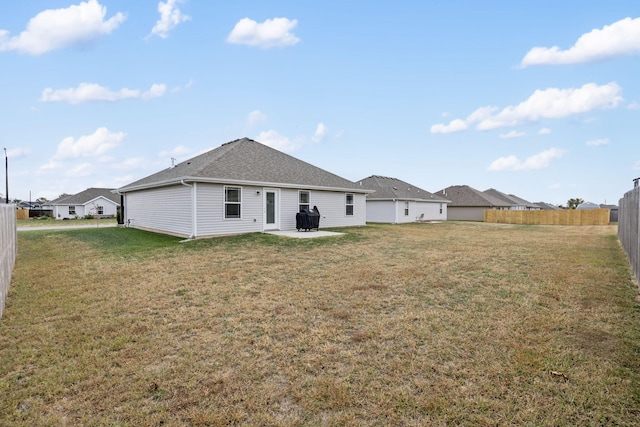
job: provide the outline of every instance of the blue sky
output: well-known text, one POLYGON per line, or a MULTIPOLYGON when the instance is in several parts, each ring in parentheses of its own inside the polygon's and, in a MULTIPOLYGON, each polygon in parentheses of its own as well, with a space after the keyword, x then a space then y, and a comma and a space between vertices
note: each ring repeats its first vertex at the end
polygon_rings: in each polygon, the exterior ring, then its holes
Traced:
POLYGON ((373 175, 393 176, 433 192, 449 186, 465 184, 480 190, 492 188, 530 200, 562 204, 575 196, 596 203, 617 203, 640 173, 640 6, 636 0, 599 2, 569 1, 405 2, 357 1, 252 1, 214 2, 198 0, 137 1, 111 0, 3 2, 0 8, 0 115, 0 148, 6 147, 9 159, 9 197, 25 200, 78 192, 90 187, 119 187, 183 160, 234 139, 247 136, 353 181, 373 175))

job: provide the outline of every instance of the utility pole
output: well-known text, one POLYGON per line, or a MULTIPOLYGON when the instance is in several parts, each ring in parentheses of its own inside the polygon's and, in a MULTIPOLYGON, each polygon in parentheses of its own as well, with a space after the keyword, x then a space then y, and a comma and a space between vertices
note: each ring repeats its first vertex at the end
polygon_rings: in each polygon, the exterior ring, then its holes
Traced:
POLYGON ((6 148, 4 148, 5 160, 5 173, 6 189, 5 196, 6 200, 6 204, 9 204, 8 183, 8 159, 7 152, 6 148))

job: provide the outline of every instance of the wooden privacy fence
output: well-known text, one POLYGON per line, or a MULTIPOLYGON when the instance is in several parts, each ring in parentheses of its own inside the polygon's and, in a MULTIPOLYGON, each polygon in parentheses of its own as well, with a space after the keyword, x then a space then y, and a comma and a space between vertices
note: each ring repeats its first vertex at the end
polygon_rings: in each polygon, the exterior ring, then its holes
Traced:
POLYGON ((0 206, 0 319, 2 316, 8 291, 11 280, 12 271, 14 266, 17 250, 16 207, 12 204, 4 204, 0 206))
POLYGON ((637 187, 626 193, 623 198, 619 200, 618 237, 626 253, 635 276, 636 280, 640 283, 640 236, 639 232, 640 214, 640 187, 637 187))
POLYGON ((572 210, 484 210, 484 222, 493 223, 521 224, 534 225, 607 225, 610 221, 610 214, 609 209, 601 208, 600 209, 584 210, 570 209, 572 210))

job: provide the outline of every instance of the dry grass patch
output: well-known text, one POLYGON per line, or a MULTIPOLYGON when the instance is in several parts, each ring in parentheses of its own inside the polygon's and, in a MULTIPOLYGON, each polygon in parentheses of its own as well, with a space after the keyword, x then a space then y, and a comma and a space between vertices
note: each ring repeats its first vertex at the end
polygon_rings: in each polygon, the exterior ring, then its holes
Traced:
POLYGON ((522 226, 454 223, 352 228, 340 239, 296 240, 257 234, 179 244, 176 239, 158 237, 127 228, 21 235, 19 256, 4 318, 0 323, 0 424, 27 425, 501 425, 635 425, 640 415, 639 304, 626 260, 617 242, 615 227, 522 226))

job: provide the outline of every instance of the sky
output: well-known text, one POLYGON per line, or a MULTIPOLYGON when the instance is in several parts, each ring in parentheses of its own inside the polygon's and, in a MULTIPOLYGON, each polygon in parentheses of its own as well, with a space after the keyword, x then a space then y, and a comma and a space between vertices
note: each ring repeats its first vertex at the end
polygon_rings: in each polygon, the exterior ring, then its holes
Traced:
POLYGON ((6 148, 10 199, 32 200, 76 193, 90 187, 118 188, 232 140, 248 137, 355 182, 372 175, 395 177, 434 193, 452 185, 468 185, 481 191, 491 188, 532 201, 564 205, 571 198, 616 205, 640 174, 640 5, 637 0, 597 2, 544 0, 527 2, 501 1, 290 1, 116 0, 30 0, 0 4, 0 148, 6 148))

